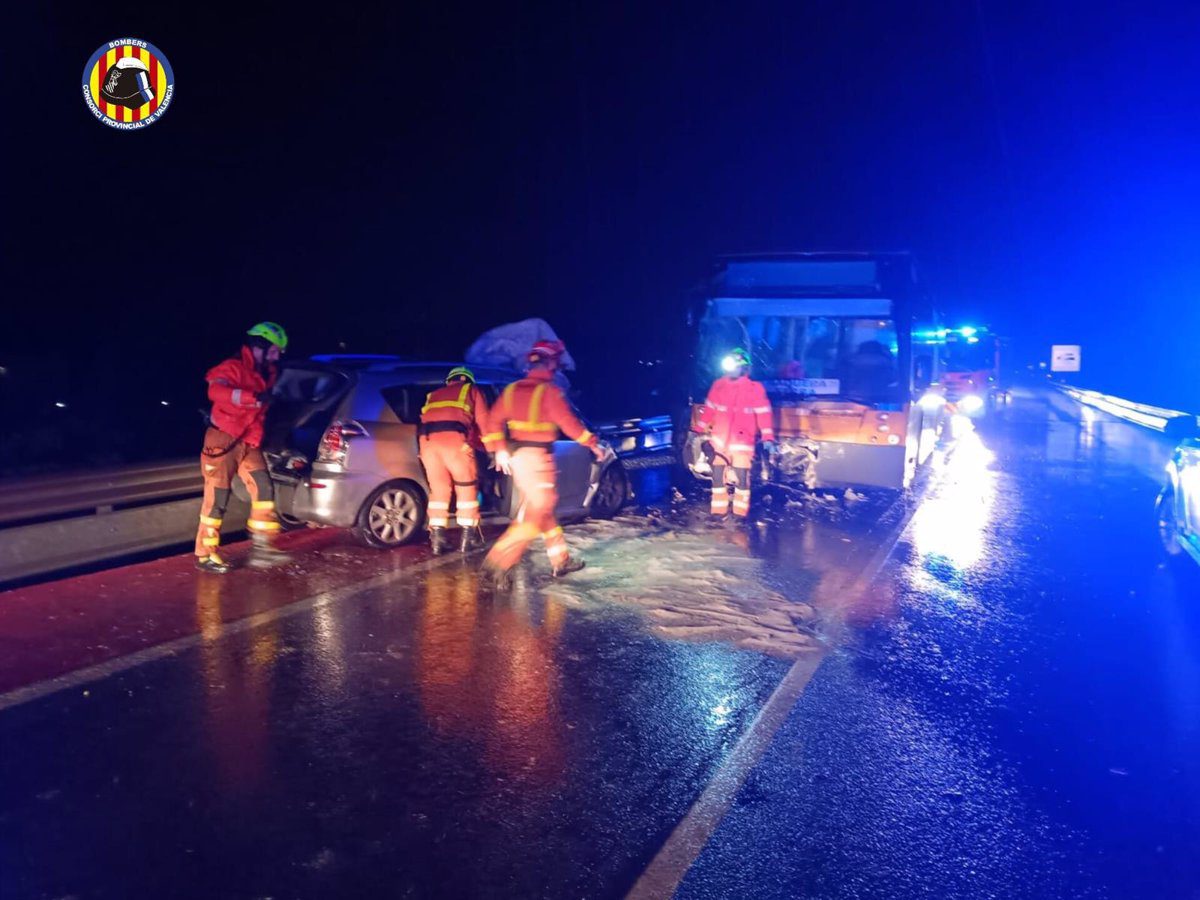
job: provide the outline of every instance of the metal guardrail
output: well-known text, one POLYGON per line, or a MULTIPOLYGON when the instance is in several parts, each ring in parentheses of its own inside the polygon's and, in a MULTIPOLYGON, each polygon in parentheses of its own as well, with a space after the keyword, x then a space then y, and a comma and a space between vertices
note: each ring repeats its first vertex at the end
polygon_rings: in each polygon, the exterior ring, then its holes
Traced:
MULTIPOLYGON (((195 459, 19 479, 0 482, 0 584, 151 550, 189 543, 194 538, 203 483, 195 459)), ((245 509, 235 501, 226 517, 223 531, 236 532, 245 526, 245 509)))
MULTIPOLYGON (((191 459, 0 481, 0 584, 147 551, 190 543, 195 534, 203 483, 196 460, 191 459)), ((628 468, 668 464, 673 458, 673 424, 669 415, 601 425, 596 431, 609 441, 628 468)), ((234 533, 244 528, 247 509, 235 494, 221 530, 234 533)))
POLYGON ((669 414, 662 416, 632 419, 595 426, 597 434, 610 444, 626 466, 632 468, 640 468, 661 458, 661 464, 669 464, 674 458, 673 440, 675 425, 669 414))
POLYGON ((199 497, 204 486, 195 460, 187 460, 50 476, 40 476, 0 483, 0 530, 14 523, 41 520, 51 517, 111 512, 117 508, 191 495, 199 497))
POLYGON ((1196 416, 1191 413, 1143 404, 1089 390, 1077 388, 1064 384, 1054 384, 1058 389, 1081 404, 1095 408, 1121 419, 1160 432, 1165 432, 1172 421, 1176 419, 1189 419, 1196 420, 1196 416))

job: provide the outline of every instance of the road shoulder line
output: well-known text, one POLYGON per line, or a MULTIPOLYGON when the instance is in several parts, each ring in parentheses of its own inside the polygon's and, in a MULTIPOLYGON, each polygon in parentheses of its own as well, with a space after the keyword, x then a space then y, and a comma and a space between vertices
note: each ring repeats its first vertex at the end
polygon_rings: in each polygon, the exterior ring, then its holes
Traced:
MULTIPOLYGON (((799 699, 827 654, 823 652, 804 655, 793 664, 706 786, 701 794, 642 873, 626 896, 628 900, 661 900, 672 897, 730 809, 739 790, 771 744, 776 734, 799 699)), ((918 493, 851 587, 851 594, 860 595, 870 587, 892 555, 931 488, 931 478, 925 477, 918 486, 918 493)))
MULTIPOLYGON (((363 591, 376 589, 413 574, 434 569, 459 561, 462 557, 454 555, 427 559, 410 566, 317 594, 248 617, 223 624, 210 637, 195 633, 74 671, 17 688, 0 695, 0 712, 57 693, 97 682, 124 671, 175 655, 202 644, 222 640, 230 636, 253 630, 266 624, 311 610, 317 607, 338 602, 363 591)), ((202 575, 198 577, 221 577, 202 575)))

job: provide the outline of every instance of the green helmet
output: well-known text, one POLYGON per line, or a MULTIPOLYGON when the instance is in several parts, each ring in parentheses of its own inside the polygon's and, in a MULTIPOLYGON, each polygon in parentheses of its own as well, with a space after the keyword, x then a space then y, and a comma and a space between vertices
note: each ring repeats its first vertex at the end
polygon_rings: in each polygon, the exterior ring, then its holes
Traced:
POLYGON ((723 370, 727 372, 732 372, 740 367, 749 368, 751 364, 750 356, 747 351, 740 347, 732 349, 722 360, 721 365, 723 370))
POLYGON ((455 379, 461 377, 473 384, 477 382, 473 372, 468 368, 460 366, 451 369, 446 376, 446 383, 449 383, 455 379))
POLYGON ((247 336, 259 337, 276 346, 282 351, 287 350, 288 340, 286 332, 279 324, 265 320, 255 325, 247 332, 247 336))

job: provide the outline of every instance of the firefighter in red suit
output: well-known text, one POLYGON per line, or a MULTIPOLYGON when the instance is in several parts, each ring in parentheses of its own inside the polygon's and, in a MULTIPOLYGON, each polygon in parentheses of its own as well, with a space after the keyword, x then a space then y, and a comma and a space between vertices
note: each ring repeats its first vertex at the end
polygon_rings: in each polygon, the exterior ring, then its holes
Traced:
POLYGON ((749 515, 751 471, 756 449, 756 441, 760 436, 765 452, 773 453, 775 440, 772 409, 763 385, 749 377, 750 357, 745 350, 739 348, 732 351, 722 363, 728 374, 714 381, 698 416, 694 431, 707 435, 712 455, 712 487, 711 514, 716 517, 725 517, 731 508, 727 482, 727 469, 732 469, 734 480, 733 515, 742 519, 749 515))
POLYGON ((218 552, 222 520, 230 498, 233 477, 241 477, 251 496, 251 509, 248 525, 253 541, 252 563, 264 563, 286 558, 273 544, 281 527, 276 516, 273 487, 261 449, 266 411, 278 373, 277 364, 287 345, 287 335, 282 327, 272 322, 262 322, 249 330, 240 354, 217 365, 207 372, 208 396, 212 403, 211 424, 205 435, 201 459, 204 492, 195 547, 198 569, 223 575, 230 567, 218 552))

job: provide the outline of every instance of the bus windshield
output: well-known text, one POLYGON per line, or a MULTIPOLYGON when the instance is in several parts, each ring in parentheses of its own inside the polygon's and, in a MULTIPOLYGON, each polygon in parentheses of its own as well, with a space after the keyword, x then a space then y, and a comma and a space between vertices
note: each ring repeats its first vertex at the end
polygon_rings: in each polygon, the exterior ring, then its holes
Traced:
POLYGON ((720 372, 720 360, 734 347, 743 347, 752 354, 752 376, 764 383, 769 394, 777 398, 823 396, 844 398, 866 403, 901 402, 901 378, 896 327, 892 319, 855 317, 801 316, 709 316, 701 324, 701 339, 697 361, 704 386, 720 372))

